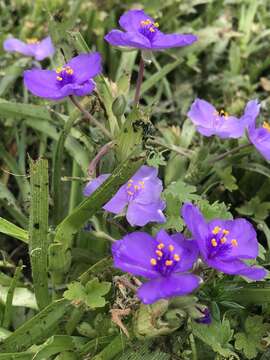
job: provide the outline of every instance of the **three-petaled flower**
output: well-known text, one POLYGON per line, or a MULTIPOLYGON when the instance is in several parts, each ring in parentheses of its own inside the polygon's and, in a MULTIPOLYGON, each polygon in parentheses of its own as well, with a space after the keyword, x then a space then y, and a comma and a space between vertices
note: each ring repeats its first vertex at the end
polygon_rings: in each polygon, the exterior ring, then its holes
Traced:
MULTIPOLYGON (((165 217, 162 211, 165 207, 165 202, 160 198, 163 188, 161 180, 158 177, 158 172, 156 168, 146 166, 142 166, 127 183, 122 186, 109 202, 104 205, 103 209, 115 214, 120 214, 127 206, 126 217, 129 223, 133 226, 137 225, 139 226, 143 226, 149 222, 154 221, 160 223, 165 222, 165 217)), ((84 190, 84 195, 89 197, 111 174, 103 174, 88 183, 84 190)))
POLYGON ((153 51, 176 47, 181 47, 190 45, 197 40, 197 37, 191 34, 164 34, 159 29, 159 24, 156 22, 142 10, 129 10, 120 17, 119 24, 125 32, 118 30, 112 30, 105 36, 105 40, 112 45, 153 51))
POLYGON ((59 100, 67 96, 73 95, 80 96, 84 96, 91 93, 95 88, 95 84, 92 78, 98 75, 102 70, 101 61, 101 57, 99 53, 93 53, 89 54, 81 54, 73 58, 65 65, 55 70, 48 70, 32 69, 24 72, 24 83, 30 92, 37 96, 52 100, 59 100))
POLYGON ((218 112, 215 107, 208 102, 204 100, 197 98, 193 103, 187 115, 191 120, 201 134, 208 137, 213 135, 217 135, 221 138, 238 138, 244 135, 245 129, 250 122, 254 115, 254 111, 256 111, 257 102, 256 100, 252 100, 248 102, 245 108, 244 114, 239 118, 229 115, 226 111, 222 110, 218 112))
POLYGON ((53 55, 55 51, 55 50, 50 37, 47 37, 40 41, 34 38, 30 39, 29 39, 25 42, 15 38, 10 38, 5 40, 3 44, 3 47, 5 51, 10 52, 17 52, 22 54, 26 56, 34 57, 37 61, 40 61, 44 59, 53 55))
POLYGON ((265 277, 267 273, 264 268, 255 266, 249 266, 242 260, 247 259, 255 259, 258 254, 258 243, 255 231, 251 223, 244 219, 240 218, 233 220, 226 220, 216 219, 207 223, 199 209, 191 203, 185 203, 182 209, 182 215, 186 224, 198 246, 203 259, 209 266, 227 274, 244 276, 253 280, 259 280, 265 277))
POLYGON ((176 296, 186 295, 198 287, 201 279, 195 275, 185 272, 191 269, 198 256, 198 250, 193 241, 186 240, 181 234, 177 234, 170 236, 163 230, 160 230, 155 238, 144 232, 135 232, 127 235, 122 239, 115 242, 112 246, 112 251, 114 262, 114 266, 122 270, 148 279, 149 281, 143 284, 138 290, 137 294, 144 304, 150 304, 160 299, 176 296))

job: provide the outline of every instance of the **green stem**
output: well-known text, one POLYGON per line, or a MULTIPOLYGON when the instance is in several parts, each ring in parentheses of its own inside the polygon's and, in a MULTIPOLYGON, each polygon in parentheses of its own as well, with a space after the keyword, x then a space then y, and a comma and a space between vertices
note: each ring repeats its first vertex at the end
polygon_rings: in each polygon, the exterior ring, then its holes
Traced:
POLYGON ((239 152, 239 150, 246 148, 251 146, 253 144, 247 143, 249 144, 243 144, 222 154, 214 158, 209 160, 210 165, 211 164, 224 159, 225 158, 229 156, 239 152))
POLYGON ((104 135, 110 139, 113 139, 113 137, 109 131, 98 121, 88 112, 74 96, 69 96, 69 97, 71 101, 81 112, 87 119, 102 131, 104 135))
POLYGON ((68 335, 72 335, 72 334, 81 320, 83 316, 84 312, 84 310, 83 306, 81 306, 79 307, 74 309, 71 314, 68 320, 65 328, 68 335))
POLYGON ((156 138, 152 138, 154 139, 149 139, 148 138, 147 143, 154 144, 161 146, 169 150, 176 152, 176 153, 186 157, 191 157, 193 153, 193 151, 188 149, 183 148, 172 144, 167 144, 162 141, 161 141, 156 138))
POLYGON ((5 308, 2 325, 4 328, 8 329, 10 325, 12 314, 12 305, 14 293, 21 273, 23 268, 22 262, 19 262, 19 266, 17 267, 16 268, 13 278, 8 291, 6 301, 5 308))
MULTIPOLYGON (((81 192, 81 183, 78 181, 72 181, 71 186, 70 196, 69 203, 69 214, 71 213, 78 203, 80 198, 81 192)), ((72 178, 76 178, 80 176, 81 175, 81 171, 80 167, 77 162, 73 159, 72 170, 72 178)))
POLYGON ((44 159, 40 159, 35 162, 31 160, 30 166, 31 199, 30 217, 29 228, 29 249, 32 272, 33 282, 37 302, 39 309, 42 309, 50 303, 50 298, 48 284, 47 259, 49 242, 48 241, 48 209, 49 205, 48 182, 48 161, 44 159))

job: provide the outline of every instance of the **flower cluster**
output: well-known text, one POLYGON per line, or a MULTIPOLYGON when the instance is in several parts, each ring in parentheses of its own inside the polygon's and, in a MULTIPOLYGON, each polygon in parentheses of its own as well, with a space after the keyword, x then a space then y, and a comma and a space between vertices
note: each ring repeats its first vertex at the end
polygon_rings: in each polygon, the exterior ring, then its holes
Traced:
MULTIPOLYGON (((160 299, 189 294, 198 287, 202 280, 199 276, 191 273, 199 257, 207 266, 229 275, 238 275, 253 280, 260 280, 266 276, 266 270, 261 267, 247 264, 247 260, 254 260, 258 255, 258 243, 255 231, 251 223, 244 219, 228 220, 217 219, 207 222, 198 208, 190 203, 185 203, 181 210, 182 216, 191 234, 190 240, 180 233, 170 234, 161 229, 154 237, 143 231, 135 231, 116 241, 111 248, 115 267, 146 279, 139 289, 137 294, 144 304, 150 304, 160 299)), ((90 94, 95 88, 94 77, 101 73, 102 69, 100 53, 84 53, 73 58, 64 65, 52 70, 34 69, 24 71, 24 83, 27 89, 36 96, 55 101, 60 100, 68 96, 84 96, 90 94)), ((163 213, 166 205, 162 197, 163 186, 156 168, 143 165, 127 183, 126 182, 102 208, 112 214, 124 214, 130 226, 144 226, 150 222, 163 223, 167 220, 163 213)), ((205 136, 217 135, 221 138, 241 138, 247 130, 250 141, 266 159, 270 160, 270 125, 266 123, 256 129, 256 120, 261 106, 256 100, 248 101, 243 114, 240 118, 230 115, 223 110, 217 111, 214 106, 202 99, 196 99, 187 114, 200 133, 205 136)), ((111 30, 104 39, 112 45, 139 49, 143 51, 154 51, 190 45, 196 41, 197 37, 191 34, 165 34, 159 30, 159 24, 142 10, 130 10, 120 17, 119 24, 123 30, 111 30)), ((26 43, 14 38, 4 41, 4 50, 11 52, 18 52, 24 55, 33 57, 39 61, 54 54, 54 49, 51 39, 48 37, 39 42, 33 38, 26 43)), ((103 174, 88 183, 84 190, 84 196, 91 196, 111 174, 103 174)), ((211 322, 210 310, 197 308, 200 315, 198 322, 207 324, 211 322)))

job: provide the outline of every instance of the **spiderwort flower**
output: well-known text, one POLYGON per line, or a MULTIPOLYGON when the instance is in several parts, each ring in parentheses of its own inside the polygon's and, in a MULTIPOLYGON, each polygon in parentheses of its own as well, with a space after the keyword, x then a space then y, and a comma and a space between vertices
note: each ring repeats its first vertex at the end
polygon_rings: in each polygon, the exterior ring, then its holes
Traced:
POLYGON ((239 118, 229 115, 226 111, 222 110, 218 112, 215 107, 208 102, 204 100, 197 98, 193 103, 187 115, 191 120, 196 127, 199 133, 203 135, 208 137, 213 135, 217 135, 221 138, 238 138, 244 135, 245 128, 254 116, 256 109, 257 100, 252 100, 247 103, 243 116, 239 118))
POLYGON ((266 276, 266 270, 260 267, 253 266, 249 266, 242 261, 242 259, 255 259, 258 254, 258 244, 255 231, 252 225, 246 220, 242 218, 234 220, 224 220, 216 219, 207 223, 199 209, 190 203, 185 203, 182 209, 182 215, 186 224, 198 246, 203 259, 209 266, 227 274, 244 276, 253 280, 260 280, 266 276))
POLYGON ((112 246, 112 251, 115 267, 132 274, 145 277, 149 280, 140 287, 137 294, 144 304, 150 304, 160 299, 176 296, 185 295, 193 291, 200 284, 200 278, 192 274, 186 273, 182 273, 191 269, 198 256, 198 251, 194 241, 188 241, 180 233, 170 236, 163 230, 160 230, 155 238, 144 232, 134 232, 125 236, 124 238, 115 242, 112 246))
POLYGON ((181 47, 190 45, 197 40, 197 37, 191 34, 164 34, 159 29, 159 24, 156 22, 142 10, 129 10, 120 17, 119 24, 125 32, 118 30, 112 30, 105 36, 105 40, 112 45, 153 51, 176 47, 181 47))
POLYGON ((73 95, 80 96, 84 96, 91 93, 95 89, 95 84, 92 78, 99 74, 102 70, 101 63, 101 57, 99 53, 93 53, 89 54, 81 54, 73 58, 65 65, 54 70, 45 70, 35 69, 24 71, 24 84, 34 95, 51 100, 59 100, 67 96, 73 95))
POLYGON ((10 52, 17 52, 22 54, 26 56, 34 57, 37 61, 40 61, 44 59, 53 55, 55 51, 55 50, 50 37, 47 37, 40 41, 39 41, 35 38, 29 39, 25 42, 15 38, 10 38, 5 40, 3 44, 3 47, 5 51, 10 52))
MULTIPOLYGON (((153 221, 161 223, 165 221, 165 217, 162 211, 165 207, 165 202, 160 197, 163 188, 161 180, 158 177, 158 172, 156 168, 146 166, 142 166, 127 183, 122 186, 109 202, 104 205, 103 209, 104 209, 115 214, 120 214, 127 206, 126 217, 129 223, 133 226, 137 225, 139 226, 143 226, 149 222, 153 221)), ((103 174, 88 183, 84 190, 84 195, 89 196, 105 181, 110 174, 103 174)))

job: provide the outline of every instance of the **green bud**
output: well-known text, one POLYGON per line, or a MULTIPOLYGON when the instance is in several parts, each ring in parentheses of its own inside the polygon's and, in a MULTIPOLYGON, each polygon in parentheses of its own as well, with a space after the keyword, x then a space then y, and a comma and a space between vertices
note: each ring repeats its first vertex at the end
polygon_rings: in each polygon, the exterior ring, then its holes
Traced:
POLYGON ((124 95, 120 95, 114 100, 112 106, 112 110, 114 114, 116 117, 120 117, 124 114, 126 107, 127 103, 126 99, 124 95))
POLYGON ((90 338, 93 338, 97 336, 97 332, 96 331, 90 324, 86 322, 83 322, 79 324, 76 329, 77 329, 78 333, 83 336, 90 338))

